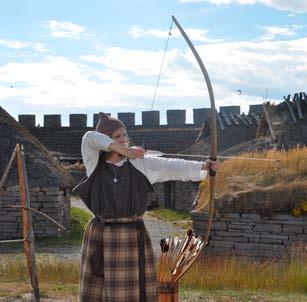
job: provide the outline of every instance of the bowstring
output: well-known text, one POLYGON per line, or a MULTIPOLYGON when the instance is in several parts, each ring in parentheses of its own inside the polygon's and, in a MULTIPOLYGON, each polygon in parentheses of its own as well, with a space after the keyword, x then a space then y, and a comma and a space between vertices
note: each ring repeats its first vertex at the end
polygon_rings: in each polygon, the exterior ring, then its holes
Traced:
MULTIPOLYGON (((164 234, 163 234, 160 222, 158 218, 156 217, 155 217, 158 223, 160 233, 163 238, 164 238, 164 234)), ((148 176, 146 166, 144 162, 144 158, 142 158, 142 162, 145 174, 148 179, 148 176)))
MULTIPOLYGON (((159 85, 162 72, 165 60, 169 42, 169 39, 172 34, 172 32, 171 34, 173 24, 173 20, 172 18, 169 30, 168 35, 165 46, 162 60, 155 88, 154 94, 151 107, 151 112, 153 109, 156 98, 159 85)), ((160 222, 158 218, 155 219, 157 220, 160 232, 162 238, 167 238, 162 230, 162 228, 160 222)), ((146 167, 144 163, 144 158, 143 161, 143 165, 146 176, 147 174, 146 167)))
POLYGON ((159 73, 155 87, 154 97, 153 98, 151 108, 151 112, 153 109, 153 108, 155 101, 159 84, 162 71, 164 64, 165 59, 168 46, 170 35, 171 37, 171 32, 173 23, 173 19, 171 22, 171 24, 169 30, 167 39, 163 55, 162 62, 161 64, 159 73))

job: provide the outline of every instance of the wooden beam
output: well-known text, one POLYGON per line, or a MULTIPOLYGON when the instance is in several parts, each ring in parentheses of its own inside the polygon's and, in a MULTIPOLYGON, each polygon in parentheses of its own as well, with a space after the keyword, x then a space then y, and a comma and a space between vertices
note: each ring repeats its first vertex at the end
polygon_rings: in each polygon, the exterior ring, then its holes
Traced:
POLYGON ((265 103, 263 105, 265 117, 268 125, 271 136, 274 142, 276 139, 276 138, 275 134, 273 130, 272 123, 269 112, 267 105, 268 106, 270 105, 268 102, 268 105, 265 103))
POLYGON ((220 112, 220 113, 224 119, 226 123, 227 126, 232 126, 232 124, 227 114, 228 113, 226 113, 224 111, 220 112))
POLYGON ((248 122, 244 119, 242 117, 240 114, 235 114, 235 115, 245 126, 249 126, 248 122))
POLYGON ((255 113, 253 112, 249 114, 255 119, 255 120, 258 125, 259 125, 260 121, 260 117, 255 113))
POLYGON ((298 114, 299 119, 302 120, 303 118, 302 110, 301 109, 301 105, 303 97, 302 92, 299 93, 301 94, 296 93, 294 96, 293 101, 296 106, 296 107, 298 114))
POLYGON ((245 119, 250 125, 254 125, 253 124, 249 116, 244 114, 243 112, 242 114, 242 118, 246 118, 245 119))
POLYGON ((0 191, 3 186, 6 180, 10 169, 14 160, 15 159, 17 146, 15 146, 15 148, 12 154, 8 164, 6 168, 0 181, 0 191))
POLYGON ((239 123, 235 118, 233 114, 233 113, 230 112, 229 115, 234 123, 235 125, 239 125, 239 123))
POLYGON ((284 97, 285 102, 287 106, 289 113, 293 123, 296 124, 297 124, 297 120, 294 113, 291 102, 288 100, 290 100, 290 96, 289 94, 287 98, 284 97))
POLYGON ((221 131, 225 130, 225 127, 221 118, 219 114, 216 112, 216 117, 221 130, 223 130, 221 131))

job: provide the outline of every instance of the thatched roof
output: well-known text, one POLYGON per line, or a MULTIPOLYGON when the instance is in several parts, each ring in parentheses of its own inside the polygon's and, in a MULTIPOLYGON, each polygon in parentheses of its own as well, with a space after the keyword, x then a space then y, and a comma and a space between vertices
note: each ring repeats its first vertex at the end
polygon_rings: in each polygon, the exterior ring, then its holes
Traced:
MULTIPOLYGON (((69 173, 66 172, 54 159, 43 145, 26 129, 20 124, 1 107, 0 108, 0 140, 1 144, 0 151, 0 178, 1 178, 12 154, 15 147, 16 143, 21 143, 24 147, 29 186, 32 187, 53 187, 70 188, 72 185, 72 179, 69 173)), ((10 171, 9 176, 4 186, 14 186, 18 185, 18 176, 16 162, 16 160, 10 171)))
MULTIPOLYGON (((218 155, 228 156, 237 155, 241 153, 252 152, 267 150, 272 148, 271 141, 270 137, 262 137, 254 139, 251 139, 248 135, 240 140, 244 142, 241 142, 235 138, 237 136, 231 133, 231 129, 225 129, 225 132, 223 136, 218 136, 218 155), (227 144, 222 140, 229 135, 227 144), (230 143, 229 140, 233 140, 233 143, 230 143)), ((211 147, 211 136, 205 136, 200 139, 199 142, 184 150, 179 153, 188 154, 210 155, 211 147)))

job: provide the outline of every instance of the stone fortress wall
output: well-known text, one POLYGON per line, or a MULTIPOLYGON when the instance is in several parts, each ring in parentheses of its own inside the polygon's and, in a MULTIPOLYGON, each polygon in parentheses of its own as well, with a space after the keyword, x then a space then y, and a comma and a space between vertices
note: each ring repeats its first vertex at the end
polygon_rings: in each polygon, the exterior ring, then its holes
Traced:
MULTIPOLYGON (((186 124, 186 110, 167 110, 167 125, 160 125, 160 111, 142 111, 142 125, 135 125, 135 113, 131 112, 126 112, 118 113, 117 117, 123 121, 127 127, 132 145, 144 145, 148 149, 153 149, 173 153, 181 151, 189 147, 194 144, 203 123, 208 119, 211 109, 207 108, 202 108, 198 109, 193 109, 193 124, 186 124)), ((43 127, 36 127, 36 115, 19 115, 19 122, 29 129, 32 134, 36 137, 51 151, 63 153, 73 157, 80 157, 80 152, 81 138, 86 131, 94 129, 91 127, 87 127, 88 118, 87 114, 69 114, 69 127, 62 126, 60 113, 51 115, 44 115, 44 123, 43 127)), ((263 109, 262 105, 250 105, 249 115, 240 114, 240 106, 222 106, 217 116, 218 125, 219 130, 225 130, 225 128, 237 128, 230 131, 233 133, 224 144, 223 149, 246 140, 255 137, 258 122, 263 109)), ((98 114, 92 115, 94 127, 98 121, 98 114)))

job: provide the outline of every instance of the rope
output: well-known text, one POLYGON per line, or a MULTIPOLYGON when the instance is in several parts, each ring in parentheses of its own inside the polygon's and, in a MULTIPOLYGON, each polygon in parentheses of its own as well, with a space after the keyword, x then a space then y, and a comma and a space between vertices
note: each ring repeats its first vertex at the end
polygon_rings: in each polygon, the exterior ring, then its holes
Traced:
POLYGON ((30 207, 26 207, 17 205, 2 205, 4 206, 0 206, 0 210, 2 208, 20 208, 33 211, 45 217, 64 230, 66 230, 66 228, 59 223, 48 215, 40 211, 30 207))
POLYGON ((166 53, 168 47, 169 37, 171 36, 171 32, 173 23, 173 19, 171 22, 171 23, 167 39, 164 51, 162 62, 161 64, 159 73, 157 81, 155 88, 154 96, 152 101, 151 110, 152 112, 154 104, 156 97, 159 84, 162 71, 165 59, 166 53))

